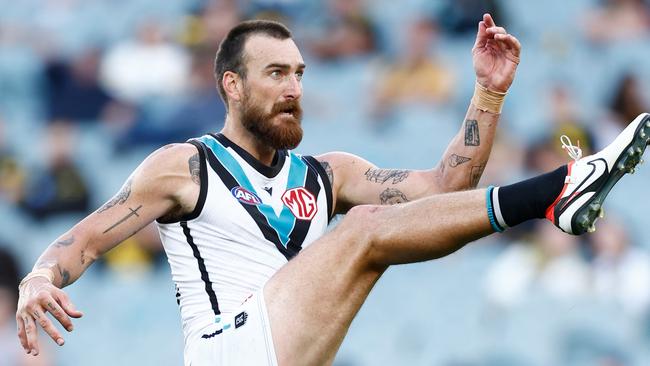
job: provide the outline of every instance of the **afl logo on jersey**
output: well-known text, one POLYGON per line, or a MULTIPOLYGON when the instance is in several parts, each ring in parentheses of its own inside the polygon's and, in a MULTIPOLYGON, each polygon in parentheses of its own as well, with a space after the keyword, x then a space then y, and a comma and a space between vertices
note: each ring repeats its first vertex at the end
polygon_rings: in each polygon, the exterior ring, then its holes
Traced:
POLYGON ((283 202, 291 211, 296 218, 303 220, 312 220, 317 212, 317 204, 316 199, 313 194, 303 187, 298 187, 285 191, 281 198, 283 202))
POLYGON ((237 186, 231 189, 232 195, 241 202, 246 204, 253 205, 257 205, 261 203, 260 198, 254 193, 240 186, 237 186))

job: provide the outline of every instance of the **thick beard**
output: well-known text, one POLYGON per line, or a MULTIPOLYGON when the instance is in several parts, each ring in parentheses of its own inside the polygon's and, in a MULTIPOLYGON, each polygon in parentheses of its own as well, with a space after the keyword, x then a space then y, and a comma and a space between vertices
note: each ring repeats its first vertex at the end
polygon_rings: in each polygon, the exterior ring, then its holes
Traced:
POLYGON ((293 149, 298 146, 302 139, 303 131, 301 126, 302 114, 302 110, 299 101, 295 100, 291 100, 275 104, 270 113, 265 113, 262 108, 249 97, 246 97, 241 110, 241 118, 243 126, 264 145, 269 146, 275 149, 293 149), (282 116, 280 121, 274 122, 273 118, 286 111, 290 112, 292 116, 282 116))

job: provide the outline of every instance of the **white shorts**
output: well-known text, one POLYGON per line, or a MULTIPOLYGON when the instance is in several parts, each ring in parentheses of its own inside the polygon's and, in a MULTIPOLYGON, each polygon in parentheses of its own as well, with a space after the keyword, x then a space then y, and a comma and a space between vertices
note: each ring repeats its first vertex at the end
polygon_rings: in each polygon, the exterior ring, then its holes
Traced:
POLYGON ((214 324, 207 327, 196 337, 187 341, 185 357, 185 366, 277 366, 277 360, 274 349, 268 317, 262 289, 249 298, 234 312, 217 316, 214 324))

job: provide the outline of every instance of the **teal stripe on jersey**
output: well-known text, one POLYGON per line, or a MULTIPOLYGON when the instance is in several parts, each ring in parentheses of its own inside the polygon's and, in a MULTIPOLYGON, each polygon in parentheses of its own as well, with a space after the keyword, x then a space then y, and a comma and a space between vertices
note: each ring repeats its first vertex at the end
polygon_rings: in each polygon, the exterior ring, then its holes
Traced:
MULTIPOLYGON (((260 197, 237 160, 228 152, 226 148, 215 139, 208 136, 203 136, 199 140, 205 144, 213 153, 241 186, 260 197)), ((270 205, 261 202, 257 207, 266 219, 268 224, 277 232, 282 244, 286 248, 289 241, 289 236, 294 227, 297 219, 285 205, 278 216, 270 205)), ((289 189, 303 186, 306 178, 307 171, 307 167, 303 160, 293 153, 289 153, 291 160, 287 185, 287 190, 289 189)))

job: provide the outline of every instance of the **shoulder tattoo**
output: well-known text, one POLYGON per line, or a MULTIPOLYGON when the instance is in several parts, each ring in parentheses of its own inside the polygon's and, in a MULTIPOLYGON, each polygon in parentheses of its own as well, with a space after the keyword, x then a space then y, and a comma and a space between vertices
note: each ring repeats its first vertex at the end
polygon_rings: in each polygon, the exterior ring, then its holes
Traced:
POLYGON ((333 170, 332 169, 330 164, 326 161, 319 161, 319 162, 325 171, 329 181, 330 185, 333 186, 334 184, 333 170))
POLYGON ((198 185, 202 184, 201 183, 200 174, 200 158, 198 153, 197 153, 190 157, 188 161, 189 169, 191 175, 192 181, 198 185))

